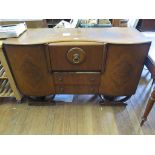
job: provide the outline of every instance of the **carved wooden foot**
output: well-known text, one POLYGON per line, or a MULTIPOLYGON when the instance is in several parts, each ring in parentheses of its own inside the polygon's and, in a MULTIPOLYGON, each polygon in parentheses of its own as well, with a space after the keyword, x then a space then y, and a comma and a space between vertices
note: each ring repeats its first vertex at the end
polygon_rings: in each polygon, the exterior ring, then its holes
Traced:
POLYGON ((101 99, 100 104, 100 105, 109 106, 125 106, 128 104, 124 103, 124 102, 128 100, 131 96, 126 96, 122 98, 118 97, 110 96, 104 96, 100 94, 101 95, 99 95, 101 99))
POLYGON ((155 86, 151 94, 151 95, 147 104, 143 115, 142 118, 140 125, 142 126, 147 119, 148 116, 152 108, 154 103, 155 103, 155 86))

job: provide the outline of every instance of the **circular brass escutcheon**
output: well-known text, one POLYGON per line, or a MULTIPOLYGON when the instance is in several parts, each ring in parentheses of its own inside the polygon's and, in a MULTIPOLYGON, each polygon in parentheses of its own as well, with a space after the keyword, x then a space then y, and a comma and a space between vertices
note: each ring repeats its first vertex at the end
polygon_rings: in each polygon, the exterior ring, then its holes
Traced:
POLYGON ((86 54, 84 50, 80 48, 76 47, 73 47, 75 48, 70 48, 72 49, 68 50, 67 54, 67 58, 69 61, 70 62, 73 64, 78 64, 82 63, 85 59, 86 58, 86 54))

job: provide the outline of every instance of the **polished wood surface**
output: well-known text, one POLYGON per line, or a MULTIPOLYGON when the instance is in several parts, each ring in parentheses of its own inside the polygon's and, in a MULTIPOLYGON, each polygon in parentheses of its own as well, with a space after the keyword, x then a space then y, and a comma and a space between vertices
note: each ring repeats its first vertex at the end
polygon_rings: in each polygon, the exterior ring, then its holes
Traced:
MULTIPOLYGON (((75 46, 72 42, 72 45, 64 45, 64 46, 60 44, 55 45, 49 44, 49 51, 50 53, 52 70, 55 71, 67 71, 65 70, 74 71, 100 71, 102 67, 102 63, 105 64, 105 60, 104 56, 105 54, 104 47, 105 46, 96 44, 97 45, 89 45, 91 44, 85 45, 79 45, 75 44, 75 46), (83 61, 77 64, 74 64, 72 58, 73 60, 72 55, 69 57, 68 56, 68 52, 73 48, 79 48, 83 50, 85 54, 84 59, 83 61)), ((78 51, 74 51, 77 53, 78 53, 78 51)))
POLYGON ((119 107, 105 106, 103 107, 99 105, 100 98, 93 95, 75 95, 72 103, 57 102, 55 106, 28 106, 27 100, 22 103, 24 104, 16 104, 16 101, 12 99, 4 100, 0 100, 0 134, 15 134, 13 135, 20 134, 20 135, 27 134, 32 134, 36 135, 40 134, 49 135, 74 135, 72 134, 79 135, 83 134, 88 135, 134 135, 155 135, 155 107, 153 107, 151 112, 146 123, 141 127, 140 126, 141 115, 147 103, 149 96, 151 92, 151 88, 152 81, 149 73, 145 68, 138 87, 138 88, 134 96, 130 97, 132 98, 127 101, 128 106, 124 107, 119 107))
POLYGON ((54 73, 54 81, 55 85, 56 93, 60 94, 64 93, 73 94, 95 94, 99 93, 100 77, 100 72, 96 73, 98 72, 58 72, 54 73))
POLYGON ((149 50, 150 44, 146 43, 144 44, 136 44, 130 45, 126 44, 107 44, 107 54, 106 67, 105 72, 101 75, 101 79, 100 92, 102 94, 114 96, 127 96, 132 94, 135 93, 136 88, 138 84, 140 77, 144 64, 144 62, 149 50))
POLYGON ((146 38, 137 30, 133 28, 127 28, 114 27, 110 28, 78 28, 72 29, 74 28, 60 29, 62 28, 56 29, 42 28, 32 29, 28 29, 21 37, 17 38, 10 38, 8 39, 3 43, 8 44, 22 45, 31 44, 40 44, 44 43, 61 42, 70 42, 68 41, 74 42, 83 41, 107 43, 130 43, 140 43, 149 42, 150 40, 146 38))
POLYGON ((97 93, 105 95, 114 96, 129 96, 135 93, 139 80, 141 72, 143 68, 145 59, 149 51, 150 43, 145 43, 141 44, 113 44, 95 45, 68 46, 70 45, 63 46, 41 45, 10 45, 4 44, 4 51, 18 87, 22 94, 28 96, 44 96, 57 93, 82 94, 83 93, 89 94, 90 93, 97 93), (68 51, 76 46, 84 51, 86 57, 83 63, 73 64, 67 60, 67 55, 68 51), (60 72, 60 74, 66 76, 68 71, 68 80, 81 81, 80 84, 72 85, 72 81, 71 83, 65 86, 60 86, 56 83, 53 82, 54 80, 53 74, 56 72, 60 72), (83 75, 91 72, 94 73, 99 72, 101 77, 99 82, 100 84, 93 86, 91 83, 88 87, 89 78, 86 87, 86 80, 83 79, 83 75), (79 80, 78 76, 70 76, 70 72, 81 72, 84 74, 79 74, 79 80), (61 73, 62 71, 67 73, 63 74, 61 73))
POLYGON ((14 46, 6 45, 5 48, 6 52, 6 56, 16 82, 17 86, 23 95, 34 96, 43 96, 51 94, 49 93, 54 93, 54 89, 53 82, 48 70, 46 58, 46 47, 43 45, 18 46, 14 46))
POLYGON ((130 96, 134 94, 136 90, 140 77, 144 62, 149 50, 150 44, 149 38, 145 38, 141 33, 134 29, 124 28, 110 28, 106 29, 51 29, 53 30, 44 29, 29 30, 19 38, 9 39, 4 42, 4 52, 6 55, 11 69, 19 89, 25 96, 44 96, 57 93, 80 94, 86 93, 87 94, 93 93, 106 95, 115 97, 116 96, 130 96), (83 75, 90 72, 100 72, 99 84, 88 84, 90 80, 86 81, 83 75), (56 80, 54 76, 55 72, 66 72, 62 74, 70 80, 75 81, 79 80, 80 84, 77 81, 75 85, 71 82, 66 85, 66 81, 60 85, 56 80), (79 75, 79 79, 75 76, 70 76, 70 72, 83 72, 83 74, 79 75), (68 76, 65 75, 68 71, 68 76), (111 42, 109 44, 105 41, 111 42), (39 44, 41 42, 44 44, 39 44))

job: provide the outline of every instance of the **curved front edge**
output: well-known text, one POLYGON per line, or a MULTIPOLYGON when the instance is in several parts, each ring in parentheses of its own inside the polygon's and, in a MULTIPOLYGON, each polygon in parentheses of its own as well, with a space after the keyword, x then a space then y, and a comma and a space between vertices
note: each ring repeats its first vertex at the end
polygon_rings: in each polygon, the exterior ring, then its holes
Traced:
POLYGON ((150 45, 149 41, 148 43, 136 44, 107 44, 106 51, 107 49, 106 63, 105 70, 101 77, 101 84, 99 89, 99 93, 102 94, 112 96, 129 96, 135 93, 141 74, 144 64, 145 59, 148 53, 150 45))
POLYGON ((48 53, 46 50, 47 46, 45 45, 10 45, 4 44, 4 52, 8 61, 11 70, 18 88, 23 95, 30 96, 45 96, 51 94, 55 94, 54 85, 53 86, 53 81, 50 71, 49 73, 48 65, 47 61, 48 53))

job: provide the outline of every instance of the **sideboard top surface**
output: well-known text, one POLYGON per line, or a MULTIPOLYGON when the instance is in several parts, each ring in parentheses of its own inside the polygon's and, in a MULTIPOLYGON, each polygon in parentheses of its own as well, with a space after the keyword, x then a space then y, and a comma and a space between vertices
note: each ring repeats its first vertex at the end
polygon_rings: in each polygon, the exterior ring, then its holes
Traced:
POLYGON ((47 28, 41 28, 29 29, 23 34, 18 38, 10 38, 5 40, 4 43, 5 44, 23 45, 32 44, 38 44, 51 43, 70 42, 84 42, 113 43, 123 44, 142 43, 149 42, 151 41, 134 28, 113 27, 111 28, 62 28, 53 29, 47 28))

